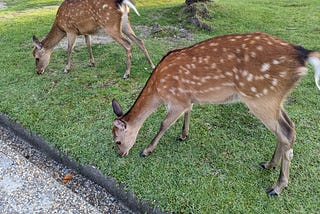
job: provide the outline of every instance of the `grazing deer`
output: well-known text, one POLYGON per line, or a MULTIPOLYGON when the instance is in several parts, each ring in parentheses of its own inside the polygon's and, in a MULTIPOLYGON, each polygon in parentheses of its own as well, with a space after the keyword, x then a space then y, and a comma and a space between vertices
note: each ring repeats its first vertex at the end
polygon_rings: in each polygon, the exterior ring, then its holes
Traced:
POLYGON ((154 66, 155 67, 151 60, 142 40, 137 37, 131 27, 129 19, 129 6, 139 15, 138 11, 130 0, 65 0, 60 6, 57 13, 56 18, 48 35, 41 41, 38 40, 36 36, 33 36, 34 48, 33 53, 36 64, 36 70, 38 74, 43 73, 45 68, 48 66, 51 54, 55 46, 66 36, 68 40, 68 54, 65 72, 68 72, 71 68, 71 54, 77 35, 84 35, 90 57, 90 66, 95 66, 94 58, 92 52, 90 35, 96 33, 98 29, 102 29, 116 41, 125 48, 127 57, 126 66, 126 71, 123 77, 125 79, 130 75, 131 59, 131 54, 132 48, 129 40, 124 37, 124 35, 137 44, 143 52, 153 70, 154 66))
POLYGON ((129 111, 125 115, 116 100, 112 100, 113 112, 119 117, 114 120, 113 135, 120 156, 126 156, 134 144, 138 133, 145 120, 157 109, 163 104, 167 105, 167 113, 161 124, 160 129, 152 141, 140 155, 144 157, 150 154, 155 148, 158 142, 168 128, 184 113, 184 120, 180 140, 186 139, 189 129, 190 114, 193 104, 211 103, 216 104, 222 104, 240 101, 246 104, 249 109, 277 138, 278 144, 271 160, 260 164, 263 168, 272 169, 281 163, 281 169, 279 178, 275 185, 267 193, 271 195, 278 195, 288 184, 290 162, 293 157, 293 144, 296 136, 294 124, 285 111, 283 105, 286 98, 298 82, 301 77, 307 73, 306 63, 308 62, 314 66, 316 84, 320 90, 320 53, 308 50, 300 46, 293 45, 276 37, 260 32, 255 33, 228 35, 221 36, 207 40, 186 48, 171 51, 164 57, 154 70, 136 101, 129 111))

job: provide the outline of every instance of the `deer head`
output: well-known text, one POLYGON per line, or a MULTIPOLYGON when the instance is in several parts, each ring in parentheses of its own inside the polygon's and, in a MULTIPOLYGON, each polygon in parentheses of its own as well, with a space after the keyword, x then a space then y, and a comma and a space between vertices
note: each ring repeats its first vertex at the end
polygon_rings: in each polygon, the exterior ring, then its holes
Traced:
POLYGON ((35 59, 36 71, 38 74, 42 74, 48 65, 50 61, 51 53, 53 51, 47 49, 43 47, 43 45, 38 39, 36 36, 33 36, 34 49, 33 50, 33 55, 35 59))
POLYGON ((113 99, 112 104, 113 110, 114 112, 118 118, 114 120, 114 124, 113 131, 112 131, 115 143, 118 148, 118 153, 120 156, 124 156, 128 155, 129 151, 135 143, 138 131, 136 131, 136 128, 132 126, 120 118, 123 116, 123 112, 121 107, 115 99, 113 99))

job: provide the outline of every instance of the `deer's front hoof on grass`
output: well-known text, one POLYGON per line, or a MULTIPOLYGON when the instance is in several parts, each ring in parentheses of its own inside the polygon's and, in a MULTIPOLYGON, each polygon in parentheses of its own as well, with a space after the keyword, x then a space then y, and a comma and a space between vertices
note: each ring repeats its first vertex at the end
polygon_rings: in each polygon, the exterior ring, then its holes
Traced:
POLYGON ((270 188, 272 189, 267 190, 267 194, 271 196, 277 196, 281 193, 277 192, 274 188, 270 188))
POLYGON ((90 62, 88 65, 88 67, 95 67, 95 63, 90 62))
POLYGON ((269 169, 269 170, 277 168, 273 166, 272 166, 267 162, 262 162, 258 164, 265 169, 269 169))
POLYGON ((179 141, 185 141, 187 138, 187 136, 180 136, 176 139, 179 141))
POLYGON ((140 155, 140 157, 144 157, 143 158, 147 156, 144 152, 141 152, 140 155))
POLYGON ((130 75, 128 74, 124 74, 123 77, 124 80, 128 78, 130 75))

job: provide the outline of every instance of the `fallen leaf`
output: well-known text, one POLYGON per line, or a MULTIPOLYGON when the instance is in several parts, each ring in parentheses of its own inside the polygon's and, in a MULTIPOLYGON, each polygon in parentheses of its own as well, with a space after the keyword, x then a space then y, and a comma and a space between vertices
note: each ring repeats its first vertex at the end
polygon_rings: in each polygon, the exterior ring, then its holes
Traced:
POLYGON ((61 181, 64 185, 65 184, 69 182, 73 179, 73 174, 71 173, 69 173, 65 175, 61 181))

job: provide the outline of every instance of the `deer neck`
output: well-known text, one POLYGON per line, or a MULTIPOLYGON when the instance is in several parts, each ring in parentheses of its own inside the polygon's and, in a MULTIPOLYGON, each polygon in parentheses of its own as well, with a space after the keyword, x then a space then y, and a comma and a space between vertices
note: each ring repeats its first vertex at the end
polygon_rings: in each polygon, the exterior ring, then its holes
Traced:
POLYGON ((148 81, 148 82, 131 108, 128 112, 124 115, 123 120, 127 121, 128 124, 138 130, 140 129, 146 119, 161 105, 161 101, 158 96, 153 84, 148 84, 153 81, 148 81))
POLYGON ((65 37, 66 33, 59 28, 56 24, 57 23, 54 23, 50 31, 46 37, 41 42, 44 48, 51 50, 65 37))

